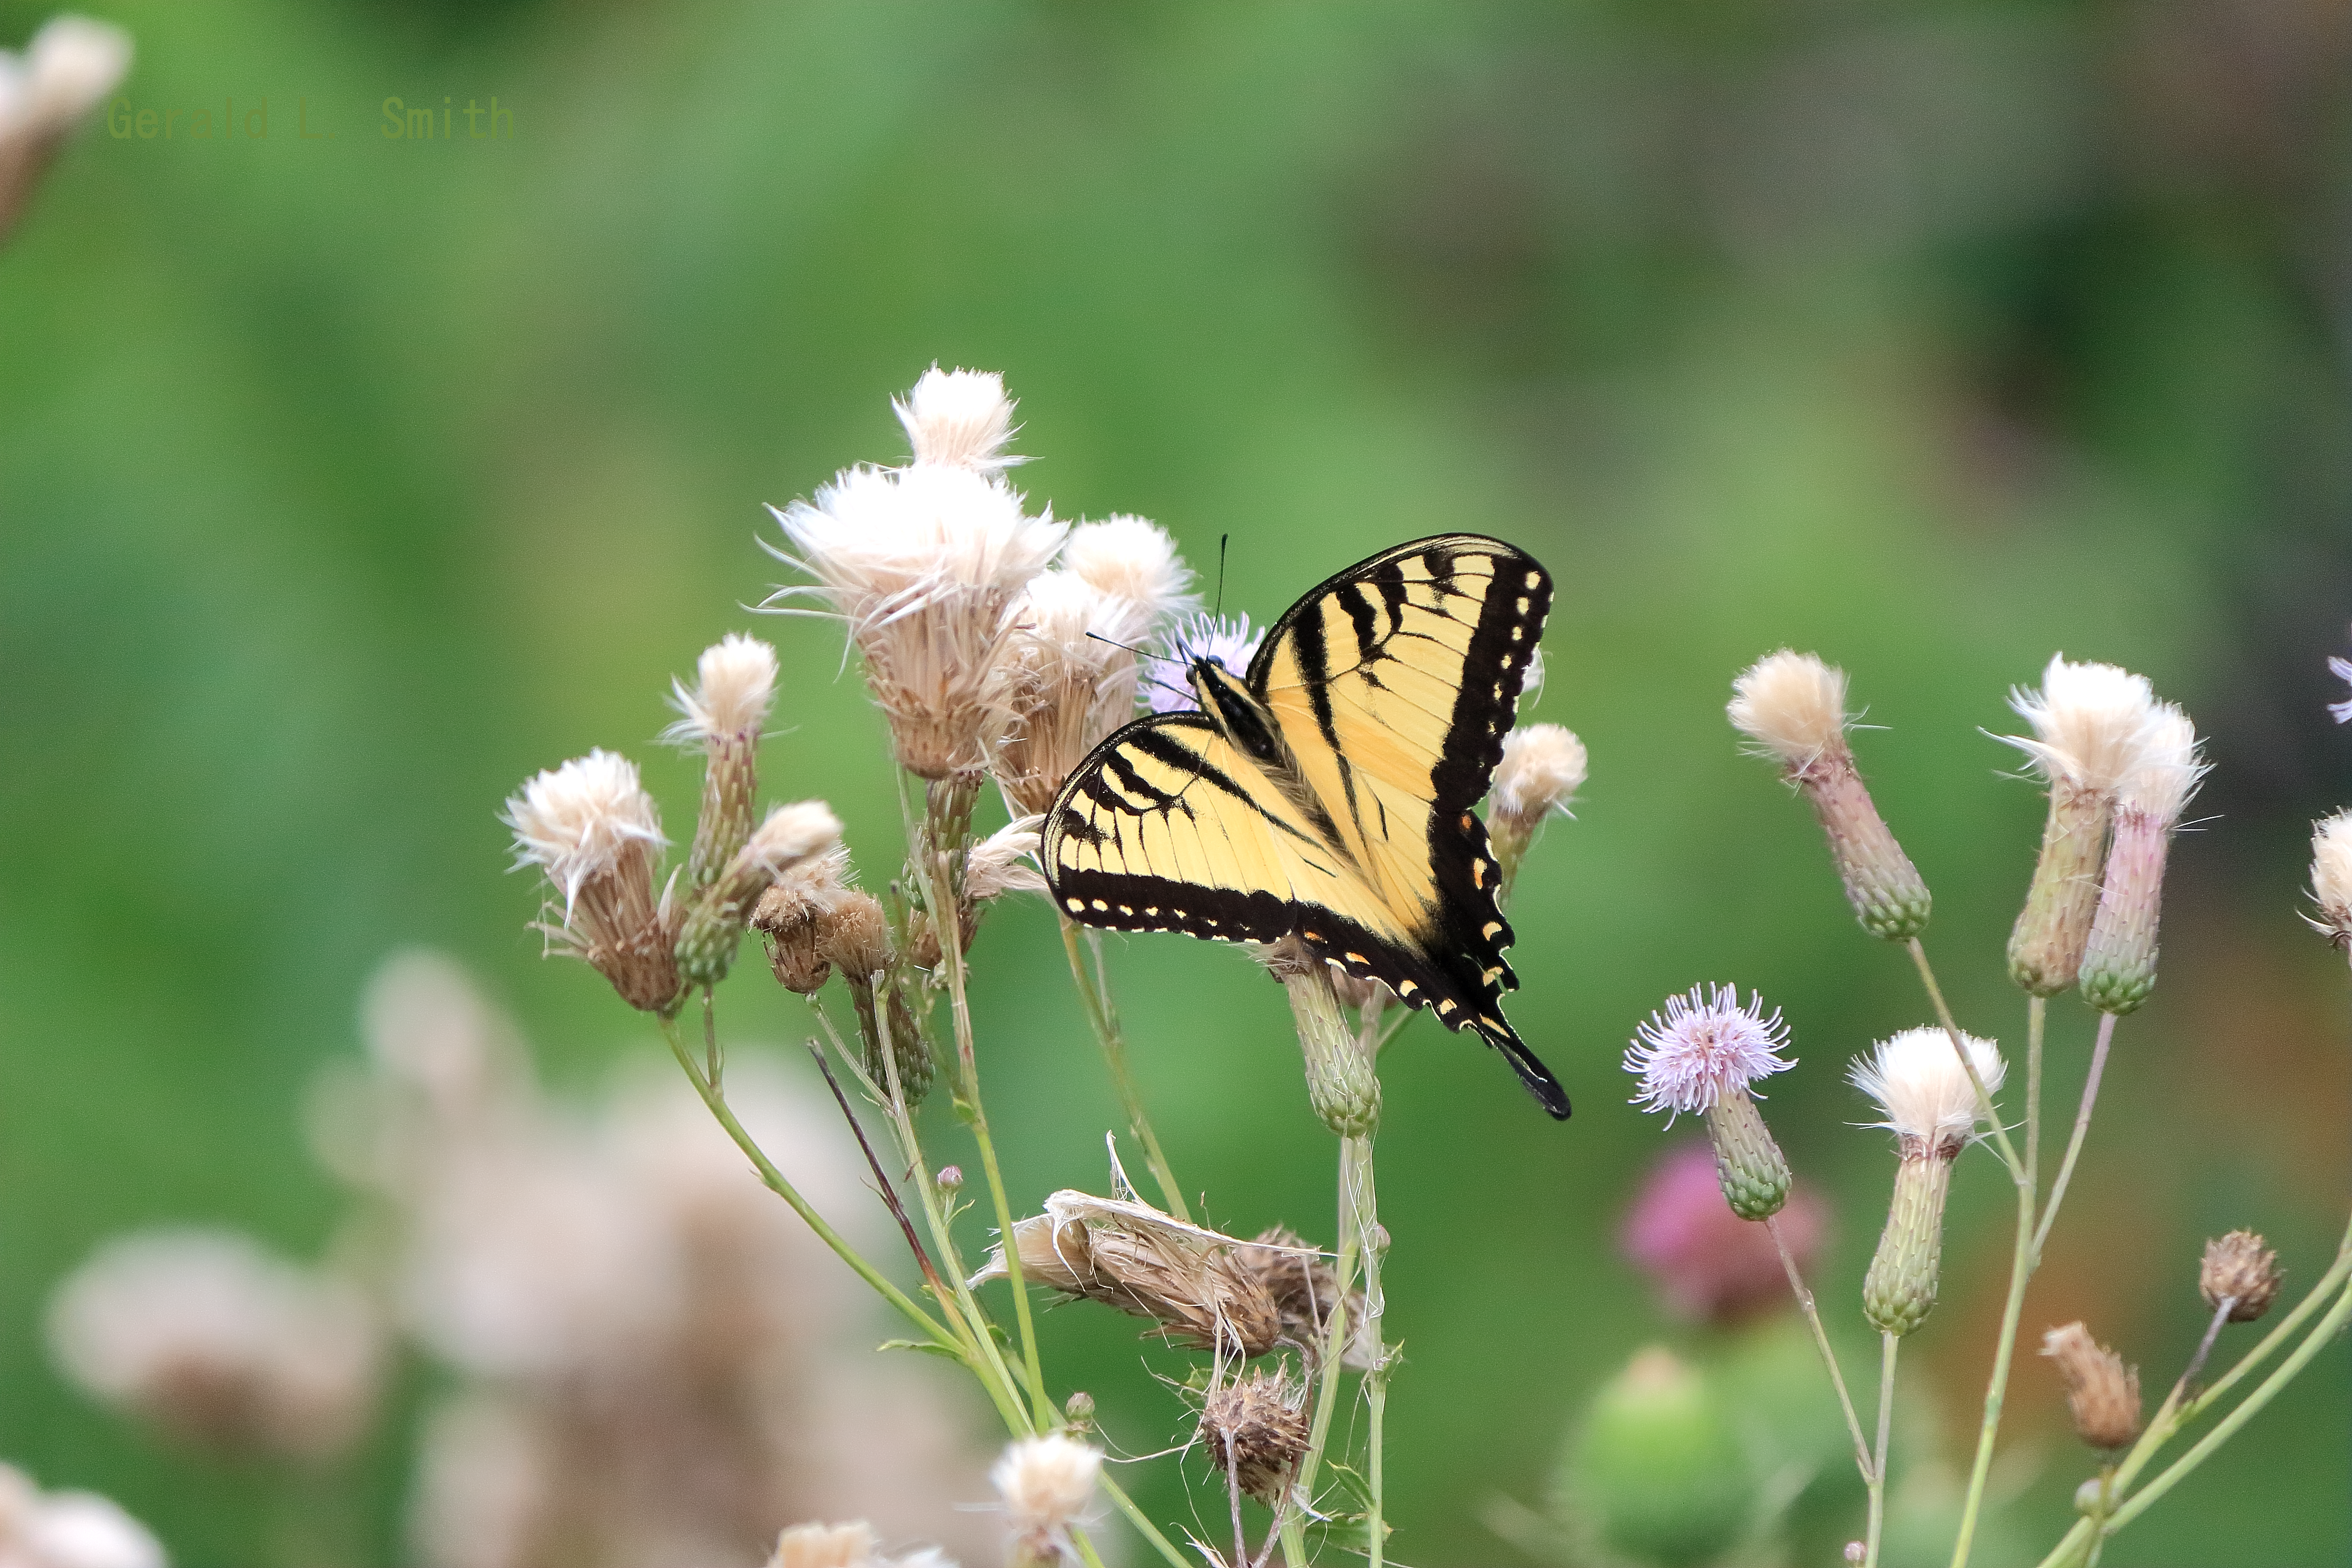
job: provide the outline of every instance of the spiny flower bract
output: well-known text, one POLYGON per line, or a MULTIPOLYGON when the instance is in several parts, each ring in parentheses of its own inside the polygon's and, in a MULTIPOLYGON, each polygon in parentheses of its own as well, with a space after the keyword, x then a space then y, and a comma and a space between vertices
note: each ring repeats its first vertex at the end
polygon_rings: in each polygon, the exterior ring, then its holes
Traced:
POLYGON ((1642 1025, 1623 1058, 1624 1069, 1639 1077, 1641 1088, 1632 1102, 1643 1110, 1674 1114, 1706 1111, 1729 1089, 1744 1089, 1761 1078, 1795 1065, 1777 1053, 1789 1042, 1787 1029, 1777 1009, 1766 1017, 1760 994, 1740 1005, 1736 985, 1695 986, 1686 994, 1668 998, 1661 1010, 1642 1025))

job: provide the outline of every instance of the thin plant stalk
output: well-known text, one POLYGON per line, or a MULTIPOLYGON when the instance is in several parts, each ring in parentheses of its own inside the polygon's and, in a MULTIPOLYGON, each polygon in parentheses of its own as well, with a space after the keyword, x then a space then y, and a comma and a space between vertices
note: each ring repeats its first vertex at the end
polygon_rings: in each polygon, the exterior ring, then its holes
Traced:
POLYGON ((737 1119, 723 1096, 705 1078, 680 1035, 674 1018, 662 1018, 664 1036, 705 1104, 761 1176, 764 1184, 785 1200, 837 1256, 932 1342, 961 1353, 961 1345, 949 1331, 883 1275, 834 1230, 772 1163, 737 1119))
POLYGON ((1139 1142, 1168 1213, 1184 1223, 1192 1224, 1192 1215, 1150 1122, 1129 1064, 1126 1044, 1110 993, 1098 935, 1090 930, 1084 936, 1094 961, 1091 969, 1079 950, 1080 928, 1065 914, 1059 920, 1066 954, 1089 1024, 1095 1034, 1132 1134, 1139 1142))
POLYGON ((1354 1233, 1364 1280, 1364 1324, 1372 1346, 1373 1364, 1362 1380, 1368 1408, 1368 1475, 1370 1503, 1367 1528, 1368 1568, 1382 1568, 1385 1542, 1383 1463, 1385 1391, 1389 1367, 1387 1351, 1381 1333, 1383 1304, 1380 1274, 1383 1246, 1379 1222, 1371 1132, 1344 1136, 1340 1148, 1341 1223, 1354 1233))
POLYGON ((2032 1251, 2038 1261, 2069 1184, 2091 1121, 2116 1023, 2116 1015, 2102 1013, 2088 1073, 2069 1141, 2056 1173, 2033 1238, 2032 1251))
MULTIPOLYGON (((2185 1381, 2176 1386, 2116 1471, 2110 1487, 2111 1496, 2120 1496, 2161 1447, 2231 1388, 2260 1366, 2317 1310, 2334 1300, 2340 1313, 2352 1290, 2352 1226, 2348 1228, 2335 1262, 2300 1302, 2223 1376, 2192 1399, 2182 1400, 2185 1381)), ((2091 1522, 2079 1520, 2040 1567, 2053 1568, 2080 1561, 2092 1537, 2091 1522)), ((2296 1353, 2315 1352, 2343 1325, 2338 1321, 2314 1331, 2296 1353)))
POLYGON ((1805 1284, 1775 1216, 1768 1217, 1764 1223, 1777 1248, 1795 1299, 1811 1330, 1821 1359, 1835 1389, 1853 1447, 1859 1472, 1874 1495, 1884 1478, 1874 1466, 1868 1444, 1839 1363, 1828 1340, 1812 1292, 1805 1284))
POLYGON ((1308 1561, 1304 1536, 1306 1516, 1312 1511, 1313 1487, 1332 1425, 1345 1351, 1355 1331, 1346 1304, 1357 1273, 1358 1241, 1343 1215, 1335 1268, 1335 1297, 1327 1324, 1318 1371, 1319 1381, 1308 1446, 1298 1465, 1294 1487, 1300 1505, 1286 1510, 1281 1532, 1286 1568, 1305 1568, 1308 1561))
POLYGON ((2035 1174, 2042 1045, 2047 1008, 2045 997, 2029 996, 2027 1111, 2022 1173, 2017 1186, 2018 1215, 2011 1275, 1992 1372, 1988 1383, 1979 1435, 1950 1568, 1965 1568, 1972 1547, 2003 1408, 2026 1287, 2033 1270, 2036 1197, 2035 1174))
POLYGON ((2264 1380, 2194 1446, 2116 1510, 2101 1529, 2104 1535, 2112 1535, 2132 1521, 2189 1474, 2277 1395, 2352 1320, 2352 1286, 2341 1289, 2334 1304, 2301 1344, 2264 1380))
POLYGON ((1014 1223, 980 1094, 954 868, 969 834, 971 798, 977 790, 976 782, 962 792, 960 808, 955 787, 928 789, 925 822, 919 835, 902 791, 902 815, 908 816, 908 835, 925 903, 940 941, 942 965, 947 973, 958 1066, 957 1105, 978 1146, 1003 1249, 1022 1352, 1039 1430, 1051 1429, 1055 1414, 1045 1383, 1032 1310, 1013 1236, 1014 1223))
MULTIPOLYGON (((1961 1033, 1936 978, 1920 940, 1915 936, 1906 944, 1935 1012, 1979 1099, 1990 1113, 1994 1104, 1970 1056, 1962 1044, 1961 1033)), ((1996 1149, 2015 1181, 2026 1182, 2026 1169, 1997 1116, 1992 1117, 1990 1135, 1996 1149)))
POLYGON ((1892 1332, 1883 1332, 1881 1373, 1876 1421, 1876 1441, 1869 1480, 1864 1568, 1877 1568, 1883 1534, 1892 1418, 1900 1338, 1892 1332))

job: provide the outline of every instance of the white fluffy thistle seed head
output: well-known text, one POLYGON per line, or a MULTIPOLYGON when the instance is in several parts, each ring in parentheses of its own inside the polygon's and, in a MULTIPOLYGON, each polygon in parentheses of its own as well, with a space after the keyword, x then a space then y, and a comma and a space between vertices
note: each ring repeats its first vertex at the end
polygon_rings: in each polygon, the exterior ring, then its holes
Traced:
POLYGON ((1024 460, 1003 452, 1016 429, 1012 421, 1016 401, 1008 396, 1000 374, 961 369, 944 372, 935 363, 918 382, 903 400, 894 398, 893 406, 908 437, 916 464, 962 468, 989 473, 1024 460))
POLYGON ((1758 749, 1794 772, 1810 766, 1834 747, 1841 746, 1847 723, 1845 673, 1814 655, 1784 649, 1759 659, 1734 680, 1734 697, 1726 709, 1732 724, 1754 742, 1758 749))
POLYGON ((1788 1044, 1788 1031, 1777 1009, 1766 1017, 1760 994, 1740 1005, 1735 985, 1695 986, 1686 994, 1668 998, 1661 1010, 1642 1025, 1623 1058, 1622 1067, 1641 1081, 1633 1103, 1642 1110, 1673 1114, 1704 1112, 1734 1089, 1744 1092, 1763 1077, 1792 1068, 1794 1061, 1778 1054, 1788 1044))
POLYGON ((2352 952, 2352 809, 2345 810, 2315 823, 2313 839, 2312 895, 2320 913, 2309 922, 2339 947, 2352 952))
POLYGON ((739 862, 756 867, 764 873, 761 888, 800 862, 830 851, 838 844, 843 826, 825 802, 810 800, 774 806, 755 830, 738 857, 739 862))
POLYGON ((2063 654, 2053 657, 2039 689, 2014 689, 2011 704, 2035 731, 2032 737, 1997 737, 2024 752, 2046 782, 2104 795, 2113 793, 2142 763, 2159 708, 2147 679, 2113 665, 2068 661, 2063 654))
POLYGON ((1573 731, 1554 723, 1532 723, 1515 728, 1503 741, 1502 757, 1495 772, 1491 797, 1496 814, 1534 824, 1556 810, 1565 812, 1588 777, 1589 757, 1586 746, 1573 731))
POLYGON ((743 634, 730 634, 699 655, 695 686, 674 681, 672 703, 683 716, 664 732, 664 739, 673 743, 692 745, 760 731, 772 705, 779 664, 771 645, 743 634))
POLYGON ((2136 766, 2121 779, 2117 798, 2118 814, 2133 814, 2166 830, 2175 826, 2209 767, 2198 758, 2199 739, 2193 721, 2177 704, 2158 700, 2151 710, 2136 766))
MULTIPOLYGON (((2347 683, 2352 683, 2352 661, 2340 657, 2331 656, 2327 661, 2329 670, 2336 678, 2347 683)), ((2327 710, 2338 724, 2352 721, 2352 700, 2328 704, 2327 710)))
MULTIPOLYGON (((1886 1127, 1898 1134, 1907 1158, 1916 1152, 1952 1158, 1988 1124, 1994 1111, 1979 1099, 1945 1029, 1930 1026, 1906 1030, 1879 1044, 1868 1057, 1856 1058, 1848 1071, 1852 1083, 1878 1104, 1884 1120, 1865 1125, 1886 1127)), ((2006 1067, 1994 1042, 1962 1033, 1960 1037, 1988 1096, 1998 1091, 2003 1081, 2006 1067)))
POLYGON ((816 582, 781 589, 768 602, 820 595, 845 623, 864 658, 869 687, 888 720, 900 763, 927 780, 979 770, 1005 725, 1018 672, 1003 654, 1012 628, 1007 606, 1054 556, 1068 530, 1048 515, 1027 516, 1021 495, 996 476, 970 466, 922 460, 905 469, 851 468, 805 500, 776 512, 789 546, 774 552, 816 582))
POLYGON ((1180 557, 1171 537, 1157 524, 1139 517, 1122 515, 1077 525, 1070 533, 1059 559, 1061 566, 1105 595, 1142 606, 1148 616, 1147 634, 1167 617, 1196 606, 1192 590, 1195 576, 1180 557))
POLYGON ((990 1479, 1002 1499, 1012 1530, 1015 1562, 1049 1563, 1069 1554, 1069 1526, 1083 1521, 1091 1503, 1103 1460, 1102 1451, 1059 1432, 1013 1441, 992 1469, 990 1479))
POLYGON ((617 753, 600 749, 535 775, 508 805, 501 819, 513 830, 517 868, 536 864, 564 898, 568 912, 586 882, 614 870, 633 845, 655 852, 665 847, 656 804, 642 786, 635 764, 617 753))

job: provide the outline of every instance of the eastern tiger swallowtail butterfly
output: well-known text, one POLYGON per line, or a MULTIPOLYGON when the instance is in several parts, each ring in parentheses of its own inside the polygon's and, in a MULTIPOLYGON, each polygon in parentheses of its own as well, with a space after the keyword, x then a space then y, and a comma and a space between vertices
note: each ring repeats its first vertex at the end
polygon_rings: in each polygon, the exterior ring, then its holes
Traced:
POLYGON ((1243 677, 1213 657, 1193 658, 1187 672, 1201 710, 1140 718, 1107 737, 1068 777, 1046 818, 1041 856, 1053 897, 1074 921, 1119 931, 1180 931, 1202 939, 1267 943, 1295 934, 1308 951, 1355 976, 1384 982, 1409 1006, 1429 1009, 1453 1030, 1472 1029, 1504 1054, 1531 1093, 1557 1119, 1570 1114, 1563 1089, 1503 1018, 1498 999, 1517 982, 1501 952, 1514 936, 1497 904, 1498 871, 1475 807, 1488 790, 1551 599, 1550 576, 1526 552, 1491 538, 1455 533, 1400 545, 1341 572, 1299 600, 1267 633, 1243 677))

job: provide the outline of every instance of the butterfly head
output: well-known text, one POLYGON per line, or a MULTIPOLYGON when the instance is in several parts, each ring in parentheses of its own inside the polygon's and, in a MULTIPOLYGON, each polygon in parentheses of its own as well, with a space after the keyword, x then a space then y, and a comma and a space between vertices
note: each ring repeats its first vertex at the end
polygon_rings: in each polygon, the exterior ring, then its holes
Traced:
POLYGON ((1194 659, 1190 668, 1190 679, 1202 710, 1235 745, 1259 762, 1274 763, 1282 753, 1273 720, 1245 680, 1228 670, 1222 658, 1213 653, 1194 659))

